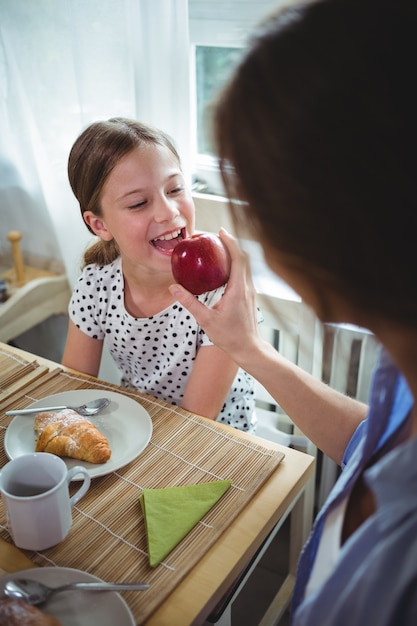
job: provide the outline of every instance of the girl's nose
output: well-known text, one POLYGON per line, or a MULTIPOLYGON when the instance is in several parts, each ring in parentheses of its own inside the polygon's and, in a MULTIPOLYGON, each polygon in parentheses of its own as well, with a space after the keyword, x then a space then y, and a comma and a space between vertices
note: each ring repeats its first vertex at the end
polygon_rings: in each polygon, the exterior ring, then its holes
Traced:
POLYGON ((155 220, 159 222, 165 221, 171 219, 176 216, 180 213, 176 202, 175 201, 165 197, 160 197, 156 203, 155 212, 155 220))

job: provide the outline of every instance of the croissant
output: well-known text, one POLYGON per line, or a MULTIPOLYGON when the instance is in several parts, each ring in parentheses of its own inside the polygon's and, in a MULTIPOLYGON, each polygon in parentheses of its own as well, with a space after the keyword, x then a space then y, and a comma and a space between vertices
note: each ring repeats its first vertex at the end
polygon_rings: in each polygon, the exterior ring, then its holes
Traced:
POLYGON ((97 464, 104 463, 109 460, 111 453, 108 440, 97 428, 92 422, 71 409, 65 409, 58 412, 43 412, 36 415, 34 423, 34 429, 37 436, 36 452, 48 452, 61 457, 69 457, 97 464))
POLYGON ((0 600, 0 626, 61 626, 61 622, 59 621, 51 615, 44 614, 40 609, 21 600, 17 600, 5 598, 0 600))

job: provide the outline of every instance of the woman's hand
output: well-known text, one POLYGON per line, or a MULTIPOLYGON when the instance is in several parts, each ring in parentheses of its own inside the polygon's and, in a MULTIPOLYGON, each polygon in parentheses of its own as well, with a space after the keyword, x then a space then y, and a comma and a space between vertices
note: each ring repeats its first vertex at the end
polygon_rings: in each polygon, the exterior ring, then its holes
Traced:
POLYGON ((228 353, 237 363, 242 362, 240 356, 244 350, 246 356, 252 347, 256 348, 259 340, 258 335, 258 325, 256 311, 256 296, 252 281, 248 256, 238 246, 236 239, 229 234, 222 228, 219 235, 223 243, 227 248, 231 257, 231 274, 224 295, 212 308, 208 308, 200 302, 189 292, 177 284, 171 286, 170 291, 174 296, 195 318, 213 343, 228 353))

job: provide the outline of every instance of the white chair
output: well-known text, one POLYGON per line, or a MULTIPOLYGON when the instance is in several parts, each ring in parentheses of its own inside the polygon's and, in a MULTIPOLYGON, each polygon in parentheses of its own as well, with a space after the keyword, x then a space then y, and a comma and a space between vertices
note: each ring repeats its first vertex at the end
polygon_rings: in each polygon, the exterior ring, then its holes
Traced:
MULTIPOLYGON (((366 403, 368 398, 372 374, 374 368, 379 344, 374 335, 365 329, 346 324, 320 324, 311 311, 300 302, 290 301, 258 293, 258 303, 266 320, 260 325, 260 334, 287 358, 322 380, 338 391, 366 403)), ((258 418, 257 435, 284 445, 298 448, 317 455, 319 468, 318 491, 315 497, 315 503, 318 509, 322 506, 336 480, 340 470, 339 466, 327 456, 316 451, 314 447, 293 424, 274 399, 259 383, 255 382, 256 411, 258 418)))
MULTIPOLYGON (((324 327, 323 358, 323 368, 322 379, 333 388, 362 402, 367 403, 370 389, 372 375, 376 362, 379 343, 373 334, 369 330, 346 324, 335 325, 327 323, 324 327)), ((338 476, 340 470, 339 466, 326 455, 322 455, 320 478, 317 499, 317 507, 321 508, 338 476)))
MULTIPOLYGON (((321 377, 322 365, 322 327, 312 311, 300 301, 276 297, 259 292, 256 299, 264 319, 259 326, 259 334, 285 357, 305 370, 317 377, 321 377)), ((285 414, 277 402, 259 382, 255 381, 256 412, 258 419, 257 435, 284 445, 292 446, 314 454, 315 450, 311 443, 291 421, 289 417, 285 414)))

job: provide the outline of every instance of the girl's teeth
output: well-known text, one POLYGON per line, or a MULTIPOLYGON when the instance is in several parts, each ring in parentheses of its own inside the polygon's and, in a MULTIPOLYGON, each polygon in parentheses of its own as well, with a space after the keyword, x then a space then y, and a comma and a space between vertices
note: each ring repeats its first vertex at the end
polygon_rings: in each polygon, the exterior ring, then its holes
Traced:
POLYGON ((170 240, 176 238, 180 235, 181 231, 177 231, 176 233, 171 233, 157 238, 157 240, 170 240))

